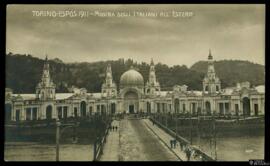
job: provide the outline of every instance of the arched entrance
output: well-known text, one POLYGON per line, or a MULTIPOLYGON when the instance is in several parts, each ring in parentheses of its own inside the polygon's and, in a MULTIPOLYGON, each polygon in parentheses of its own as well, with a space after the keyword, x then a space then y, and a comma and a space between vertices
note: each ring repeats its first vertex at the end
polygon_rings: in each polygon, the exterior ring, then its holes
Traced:
POLYGON ((81 117, 85 117, 86 115, 86 102, 84 101, 82 101, 80 105, 80 109, 81 117))
POLYGON ((179 113, 179 102, 180 104, 179 99, 175 99, 174 101, 174 105, 175 113, 179 113))
POLYGON ((244 97, 243 100, 243 114, 247 116, 250 116, 250 99, 248 97, 244 97))
POLYGON ((46 119, 48 120, 52 119, 52 106, 50 105, 46 107, 46 119))
POLYGON ((136 92, 132 91, 129 91, 125 93, 124 98, 124 104, 125 112, 126 112, 131 114, 136 113, 140 110, 139 109, 138 94, 136 92))
POLYGON ((7 122, 11 121, 12 108, 11 104, 5 104, 5 122, 7 122))
POLYGON ((210 115, 211 113, 211 105, 209 101, 206 101, 205 104, 206 114, 210 115))

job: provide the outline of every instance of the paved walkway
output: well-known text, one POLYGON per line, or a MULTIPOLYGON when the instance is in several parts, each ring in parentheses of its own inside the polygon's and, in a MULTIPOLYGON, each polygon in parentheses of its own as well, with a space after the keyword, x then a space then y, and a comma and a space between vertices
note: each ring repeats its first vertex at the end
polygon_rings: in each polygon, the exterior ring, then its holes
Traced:
POLYGON ((125 119, 121 121, 120 142, 120 161, 179 161, 175 154, 172 153, 159 139, 145 124, 143 120, 139 119, 125 119))
POLYGON ((103 150, 103 154, 100 160, 103 161, 179 161, 179 158, 170 150, 165 145, 146 125, 144 121, 140 119, 124 119, 120 121, 113 121, 113 125, 117 125, 119 129, 116 133, 112 131, 108 134, 107 141, 105 145, 103 150))
POLYGON ((119 121, 114 120, 112 123, 112 126, 117 126, 118 128, 118 130, 116 131, 109 131, 106 142, 103 149, 103 154, 101 156, 100 160, 103 161, 119 161, 119 121))
MULTIPOLYGON (((161 141, 167 145, 168 148, 172 150, 175 154, 181 158, 181 160, 186 161, 187 161, 187 159, 186 154, 182 151, 181 150, 178 143, 177 144, 176 148, 175 149, 171 149, 170 146, 170 140, 174 139, 173 137, 164 131, 156 125, 152 125, 154 124, 148 119, 144 119, 143 121, 144 121, 147 127, 159 137, 161 141)), ((197 161, 200 159, 197 159, 191 158, 191 161, 197 161)))

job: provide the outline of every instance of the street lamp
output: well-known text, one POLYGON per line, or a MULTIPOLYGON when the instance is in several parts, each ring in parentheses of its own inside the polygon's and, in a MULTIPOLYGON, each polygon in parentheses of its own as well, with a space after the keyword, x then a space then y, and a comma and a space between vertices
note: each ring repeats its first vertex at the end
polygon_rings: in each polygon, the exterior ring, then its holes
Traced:
POLYGON ((177 113, 176 115, 176 129, 175 133, 176 135, 175 136, 177 140, 178 127, 178 122, 177 113))
MULTIPOLYGON (((74 124, 61 124, 60 120, 57 117, 56 122, 56 161, 59 161, 59 158, 60 154, 59 156, 60 142, 61 134, 63 133, 65 129, 73 127, 75 128, 76 127, 80 124, 75 122, 74 124), (61 126, 65 127, 61 129, 61 126)), ((75 136, 75 129, 73 130, 74 132, 74 138, 75 136)))
POLYGON ((56 161, 59 161, 59 145, 60 133, 60 129, 61 123, 59 119, 57 117, 56 122, 56 161))

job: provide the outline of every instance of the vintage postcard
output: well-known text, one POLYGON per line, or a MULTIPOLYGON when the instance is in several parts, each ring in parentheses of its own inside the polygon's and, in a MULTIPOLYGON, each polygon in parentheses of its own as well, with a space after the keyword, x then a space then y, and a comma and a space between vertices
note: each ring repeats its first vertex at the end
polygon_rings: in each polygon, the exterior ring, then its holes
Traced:
POLYGON ((6 76, 5 99, 5 132, 4 157, 5 161, 177 161, 181 162, 198 161, 249 161, 253 159, 264 160, 265 120, 265 4, 178 4, 96 5, 92 4, 84 5, 18 5, 7 5, 6 22, 6 76))

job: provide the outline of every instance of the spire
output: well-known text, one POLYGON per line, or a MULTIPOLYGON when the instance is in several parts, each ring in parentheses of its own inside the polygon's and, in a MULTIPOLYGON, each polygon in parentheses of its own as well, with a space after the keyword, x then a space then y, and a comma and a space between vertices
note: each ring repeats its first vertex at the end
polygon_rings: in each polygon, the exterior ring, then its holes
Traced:
POLYGON ((208 60, 212 60, 213 58, 213 56, 211 54, 211 49, 209 49, 209 51, 208 60))
POLYGON ((45 70, 49 70, 48 56, 46 53, 46 55, 44 65, 44 66, 43 73, 44 71, 45 70))
POLYGON ((154 65, 153 58, 151 58, 151 65, 154 65))
POLYGON ((111 64, 109 63, 107 67, 107 72, 111 72, 111 64))

